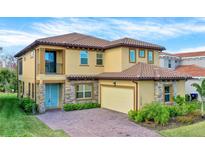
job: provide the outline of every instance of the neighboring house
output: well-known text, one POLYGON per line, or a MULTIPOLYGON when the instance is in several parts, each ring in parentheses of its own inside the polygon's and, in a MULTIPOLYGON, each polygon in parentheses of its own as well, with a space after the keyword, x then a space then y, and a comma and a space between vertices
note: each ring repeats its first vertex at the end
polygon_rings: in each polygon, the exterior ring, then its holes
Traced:
POLYGON ((185 94, 185 82, 190 76, 171 70, 159 67, 159 53, 166 48, 161 46, 129 38, 125 38, 113 41, 109 41, 94 37, 77 33, 69 34, 40 39, 37 40, 15 55, 18 61, 18 72, 19 96, 27 96, 35 100, 39 107, 39 111, 43 112, 48 109, 58 108, 62 108, 63 104, 68 103, 76 103, 97 102, 101 104, 101 107, 121 112, 126 113, 131 109, 136 110, 140 109, 144 104, 156 101, 169 103, 173 102, 173 96, 185 94))
MULTIPOLYGON (((186 94, 190 95, 192 98, 193 99, 197 97, 196 94, 198 95, 194 87, 190 86, 194 83, 199 83, 199 85, 204 78, 205 80, 205 51, 201 51, 199 52, 191 52, 183 53, 173 54, 162 52, 160 54, 160 65, 161 67, 170 68, 168 64, 167 65, 167 61, 171 61, 171 68, 181 73, 183 73, 188 74, 192 76, 192 79, 187 80, 185 84, 185 90, 186 94)), ((200 99, 202 98, 198 97, 199 100, 202 100, 200 99)))

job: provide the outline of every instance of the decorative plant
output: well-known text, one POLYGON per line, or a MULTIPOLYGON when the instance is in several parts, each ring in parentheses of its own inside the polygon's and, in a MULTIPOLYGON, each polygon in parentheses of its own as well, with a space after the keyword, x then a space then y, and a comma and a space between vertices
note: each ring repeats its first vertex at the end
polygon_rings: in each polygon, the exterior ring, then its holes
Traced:
POLYGON ((205 93, 205 78, 201 83, 201 85, 196 83, 193 83, 192 85, 196 90, 199 94, 202 100, 201 105, 201 114, 203 119, 204 117, 204 111, 203 113, 204 109, 205 93))

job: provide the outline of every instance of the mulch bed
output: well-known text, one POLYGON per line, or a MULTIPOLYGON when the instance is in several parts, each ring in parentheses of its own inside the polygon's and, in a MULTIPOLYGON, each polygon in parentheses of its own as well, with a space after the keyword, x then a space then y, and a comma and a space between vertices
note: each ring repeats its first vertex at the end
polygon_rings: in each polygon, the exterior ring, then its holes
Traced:
MULTIPOLYGON (((155 124, 154 121, 148 121, 140 123, 136 123, 144 127, 154 130, 159 130, 157 131, 164 130, 174 128, 180 127, 181 126, 185 126, 196 123, 203 121, 205 121, 205 118, 202 118, 201 115, 198 115, 193 117, 193 121, 191 122, 179 122, 177 121, 177 117, 174 117, 170 119, 169 123, 163 126, 161 125, 155 124)), ((189 116, 188 114, 187 116, 189 116)))

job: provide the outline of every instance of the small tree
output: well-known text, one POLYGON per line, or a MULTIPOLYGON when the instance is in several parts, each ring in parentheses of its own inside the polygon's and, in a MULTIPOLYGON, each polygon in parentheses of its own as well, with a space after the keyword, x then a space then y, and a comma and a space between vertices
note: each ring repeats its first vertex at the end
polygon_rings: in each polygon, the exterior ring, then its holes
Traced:
POLYGON ((16 92, 17 90, 17 77, 16 73, 17 74, 15 70, 12 70, 5 68, 1 69, 0 70, 0 91, 3 92, 16 92))
POLYGON ((203 119, 204 115, 204 112, 203 114, 204 108, 205 94, 205 79, 204 79, 201 84, 202 85, 195 83, 192 84, 192 85, 196 90, 199 94, 202 100, 201 105, 201 114, 203 119))

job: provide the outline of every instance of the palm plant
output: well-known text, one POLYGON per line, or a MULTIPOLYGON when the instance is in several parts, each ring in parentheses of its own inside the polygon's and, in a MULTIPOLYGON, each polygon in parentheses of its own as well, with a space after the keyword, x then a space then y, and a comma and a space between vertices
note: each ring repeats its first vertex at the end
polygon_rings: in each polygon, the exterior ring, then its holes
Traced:
POLYGON ((204 108, 205 94, 205 78, 201 83, 201 85, 196 83, 193 83, 192 85, 196 90, 199 94, 202 100, 201 105, 201 114, 203 119, 204 115, 204 112, 203 114, 204 108))

